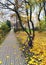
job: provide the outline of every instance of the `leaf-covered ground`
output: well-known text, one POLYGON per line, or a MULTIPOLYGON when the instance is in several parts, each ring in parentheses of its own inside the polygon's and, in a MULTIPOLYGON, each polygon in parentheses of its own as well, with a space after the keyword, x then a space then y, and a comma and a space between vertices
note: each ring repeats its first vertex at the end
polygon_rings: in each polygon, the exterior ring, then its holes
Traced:
POLYGON ((46 32, 35 32, 35 38, 33 42, 33 48, 32 49, 28 46, 27 35, 25 32, 17 32, 16 35, 19 41, 20 41, 21 47, 20 49, 24 52, 25 58, 27 62, 27 65, 46 65, 46 32), (26 41, 26 42, 25 43, 25 41, 26 41))

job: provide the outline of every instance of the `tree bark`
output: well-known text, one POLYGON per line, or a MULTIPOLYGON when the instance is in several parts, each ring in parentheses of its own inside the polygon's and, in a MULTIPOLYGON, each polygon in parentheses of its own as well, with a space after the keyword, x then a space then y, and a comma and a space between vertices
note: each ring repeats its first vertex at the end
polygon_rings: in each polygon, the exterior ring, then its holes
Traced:
POLYGON ((45 23, 46 21, 46 1, 43 1, 44 10, 45 14, 45 23))
MULTIPOLYGON (((18 29, 18 16, 16 14, 16 29, 18 29)), ((18 10, 18 0, 15 0, 16 8, 17 12, 18 10)))

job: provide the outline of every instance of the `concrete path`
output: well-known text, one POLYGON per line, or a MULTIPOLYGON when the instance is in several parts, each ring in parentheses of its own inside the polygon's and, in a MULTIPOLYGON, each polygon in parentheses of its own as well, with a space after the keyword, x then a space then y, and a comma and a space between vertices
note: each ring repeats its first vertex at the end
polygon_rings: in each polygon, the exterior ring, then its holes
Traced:
POLYGON ((0 47, 0 65, 27 65, 23 54, 21 50, 20 52, 19 45, 19 44, 17 40, 13 31, 12 29, 6 38, 3 43, 0 47))

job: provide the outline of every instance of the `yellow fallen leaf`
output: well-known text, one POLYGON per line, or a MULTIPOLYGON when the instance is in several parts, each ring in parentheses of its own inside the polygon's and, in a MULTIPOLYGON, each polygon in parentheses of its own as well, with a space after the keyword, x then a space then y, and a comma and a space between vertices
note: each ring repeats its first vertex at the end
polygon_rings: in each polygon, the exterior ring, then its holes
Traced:
POLYGON ((0 64, 2 64, 2 61, 0 59, 0 64))
POLYGON ((13 65, 13 63, 9 64, 12 65, 13 65))
POLYGON ((7 55, 6 58, 8 59, 10 56, 7 55))

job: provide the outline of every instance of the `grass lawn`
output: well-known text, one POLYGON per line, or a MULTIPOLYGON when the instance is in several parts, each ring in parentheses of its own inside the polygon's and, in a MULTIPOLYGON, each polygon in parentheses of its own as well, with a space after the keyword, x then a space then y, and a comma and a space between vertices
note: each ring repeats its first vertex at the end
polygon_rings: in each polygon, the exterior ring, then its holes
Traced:
POLYGON ((46 31, 42 32, 40 32, 36 31, 35 34, 35 38, 33 42, 33 48, 32 49, 29 47, 27 42, 24 41, 27 39, 27 34, 24 32, 18 32, 16 33, 16 37, 17 37, 21 45, 20 50, 22 50, 24 52, 25 58, 27 62, 27 65, 46 65, 46 31))

